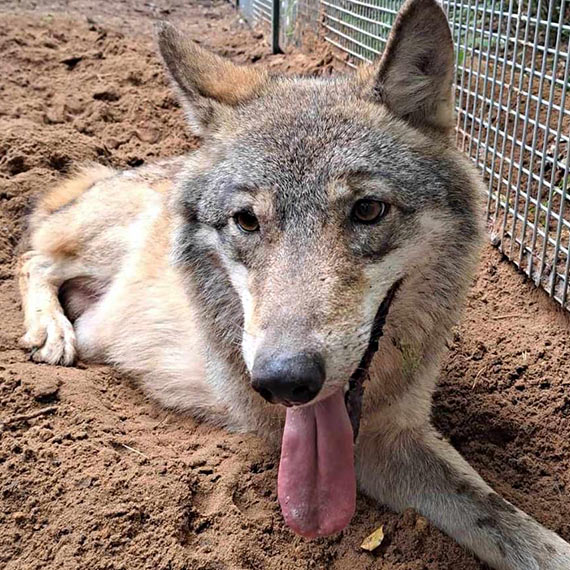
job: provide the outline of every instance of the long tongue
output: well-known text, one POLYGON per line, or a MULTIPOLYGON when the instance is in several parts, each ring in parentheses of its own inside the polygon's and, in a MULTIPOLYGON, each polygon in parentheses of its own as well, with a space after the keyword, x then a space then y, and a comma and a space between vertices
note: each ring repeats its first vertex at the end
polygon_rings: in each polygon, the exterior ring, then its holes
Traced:
POLYGON ((353 432, 346 408, 343 392, 339 391, 330 397, 311 406, 287 409, 278 479, 278 492, 279 500, 286 523, 297 533, 310 538, 329 535, 338 532, 347 526, 354 514, 356 497, 356 485, 353 450, 353 432))

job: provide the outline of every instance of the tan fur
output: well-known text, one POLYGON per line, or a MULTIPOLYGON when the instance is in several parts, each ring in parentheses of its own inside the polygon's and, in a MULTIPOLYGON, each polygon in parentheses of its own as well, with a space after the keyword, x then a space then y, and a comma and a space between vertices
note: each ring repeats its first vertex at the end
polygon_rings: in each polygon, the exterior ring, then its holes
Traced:
MULTIPOLYGON (((163 177, 173 171, 172 161, 140 169, 130 174, 116 173, 90 185, 89 190, 71 208, 52 212, 48 217, 40 208, 32 218, 32 249, 21 258, 18 274, 24 305, 26 333, 20 343, 31 350, 33 360, 66 365, 72 364, 79 354, 82 358, 98 361, 122 362, 122 368, 138 376, 145 382, 145 374, 156 365, 163 371, 154 370, 147 385, 149 393, 172 407, 191 410, 201 417, 206 412, 212 421, 224 417, 223 406, 219 406, 203 384, 204 368, 199 352, 202 341, 195 325, 196 317, 186 300, 181 278, 168 262, 172 222, 164 206, 173 182, 163 177), (94 296, 105 294, 100 302, 92 301, 80 310, 81 315, 72 327, 65 315, 57 294, 63 283, 88 277, 94 296), (195 350, 195 357, 188 360, 188 349, 195 350), (173 338, 183 341, 172 344, 173 338), (158 319, 160 327, 153 324, 158 319)), ((85 178, 80 174, 77 187, 85 178)), ((73 289, 68 302, 73 303, 73 289)))
POLYGON ((47 193, 42 197, 38 204, 38 210, 49 214, 69 204, 76 199, 95 183, 113 174, 113 170, 102 165, 91 165, 83 168, 78 172, 73 174, 63 182, 47 193))
MULTIPOLYGON (((246 68, 234 65, 227 61, 222 60, 224 65, 215 66, 216 73, 208 73, 203 75, 203 83, 199 84, 198 88, 202 93, 206 93, 211 97, 221 103, 233 106, 246 101, 257 94, 266 81, 268 76, 266 70, 246 68)), ((207 61, 205 64, 209 70, 213 68, 212 63, 207 61)))
POLYGON ((203 133, 205 125, 210 122, 216 105, 232 107, 242 104, 261 94, 268 82, 268 74, 266 70, 250 67, 238 66, 203 49, 195 43, 184 37, 171 24, 161 23, 157 25, 159 49, 166 65, 176 84, 190 104, 184 103, 190 125, 199 134, 203 133))
POLYGON ((151 185, 152 189, 162 194, 166 195, 170 193, 172 189, 173 184, 171 180, 163 180, 161 181, 151 185))

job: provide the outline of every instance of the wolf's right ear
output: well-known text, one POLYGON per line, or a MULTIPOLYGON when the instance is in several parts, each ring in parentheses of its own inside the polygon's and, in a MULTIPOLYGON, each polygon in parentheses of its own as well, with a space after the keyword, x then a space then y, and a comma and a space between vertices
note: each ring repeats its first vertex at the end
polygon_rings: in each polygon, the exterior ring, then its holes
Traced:
POLYGON ((269 81, 267 72, 253 67, 239 66, 209 52, 183 36, 175 27, 166 22, 158 22, 156 26, 159 50, 165 65, 178 91, 192 130, 195 134, 202 135, 215 126, 217 117, 222 115, 224 110, 246 102, 260 95, 269 81))
POLYGON ((426 127, 446 132, 453 126, 454 106, 452 87, 454 68, 454 55, 452 38, 445 14, 436 0, 407 0, 398 13, 381 59, 378 65, 361 68, 359 76, 366 93, 375 101, 383 104, 395 115, 420 128, 426 127))

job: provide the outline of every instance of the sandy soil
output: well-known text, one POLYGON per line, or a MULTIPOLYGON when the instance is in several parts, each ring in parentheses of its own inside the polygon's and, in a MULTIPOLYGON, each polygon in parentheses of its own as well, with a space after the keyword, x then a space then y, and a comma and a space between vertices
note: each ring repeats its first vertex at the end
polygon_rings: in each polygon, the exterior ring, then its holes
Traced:
MULTIPOLYGON (((216 0, 94 3, 64 0, 39 5, 27 0, 0 4, 0 325, 0 567, 10 570, 45 569, 133 570, 306 569, 473 570, 483 568, 473 557, 411 511, 397 515, 361 496, 355 520, 342 536, 310 542, 293 535, 283 526, 276 499, 276 460, 259 438, 214 430, 168 412, 148 401, 128 379, 105 367, 80 365, 70 369, 32 364, 16 343, 22 331, 20 305, 14 280, 15 249, 34 198, 79 161, 95 160, 117 166, 134 165, 185 151, 198 143, 184 132, 182 114, 167 85, 153 50, 150 32, 152 18, 165 17, 175 21, 205 45, 237 61, 266 65, 283 72, 330 73, 334 66, 329 53, 270 56, 260 37, 242 24, 229 5, 216 0), (386 540, 373 555, 358 549, 363 538, 380 525, 384 525, 386 540)), ((454 334, 435 400, 434 420, 438 427, 498 491, 570 541, 570 319, 540 292, 533 289, 496 251, 487 247, 471 293, 465 318, 454 334)))

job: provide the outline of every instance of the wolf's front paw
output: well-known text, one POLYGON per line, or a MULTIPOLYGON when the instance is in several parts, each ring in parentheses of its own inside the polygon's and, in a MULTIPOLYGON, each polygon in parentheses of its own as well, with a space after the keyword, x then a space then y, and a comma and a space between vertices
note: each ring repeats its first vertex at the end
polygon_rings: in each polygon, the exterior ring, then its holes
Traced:
POLYGON ((21 339, 21 345, 31 351, 31 359, 37 362, 42 362, 54 365, 72 366, 76 359, 76 341, 75 332, 72 325, 63 313, 39 316, 29 327, 26 333, 21 339))

